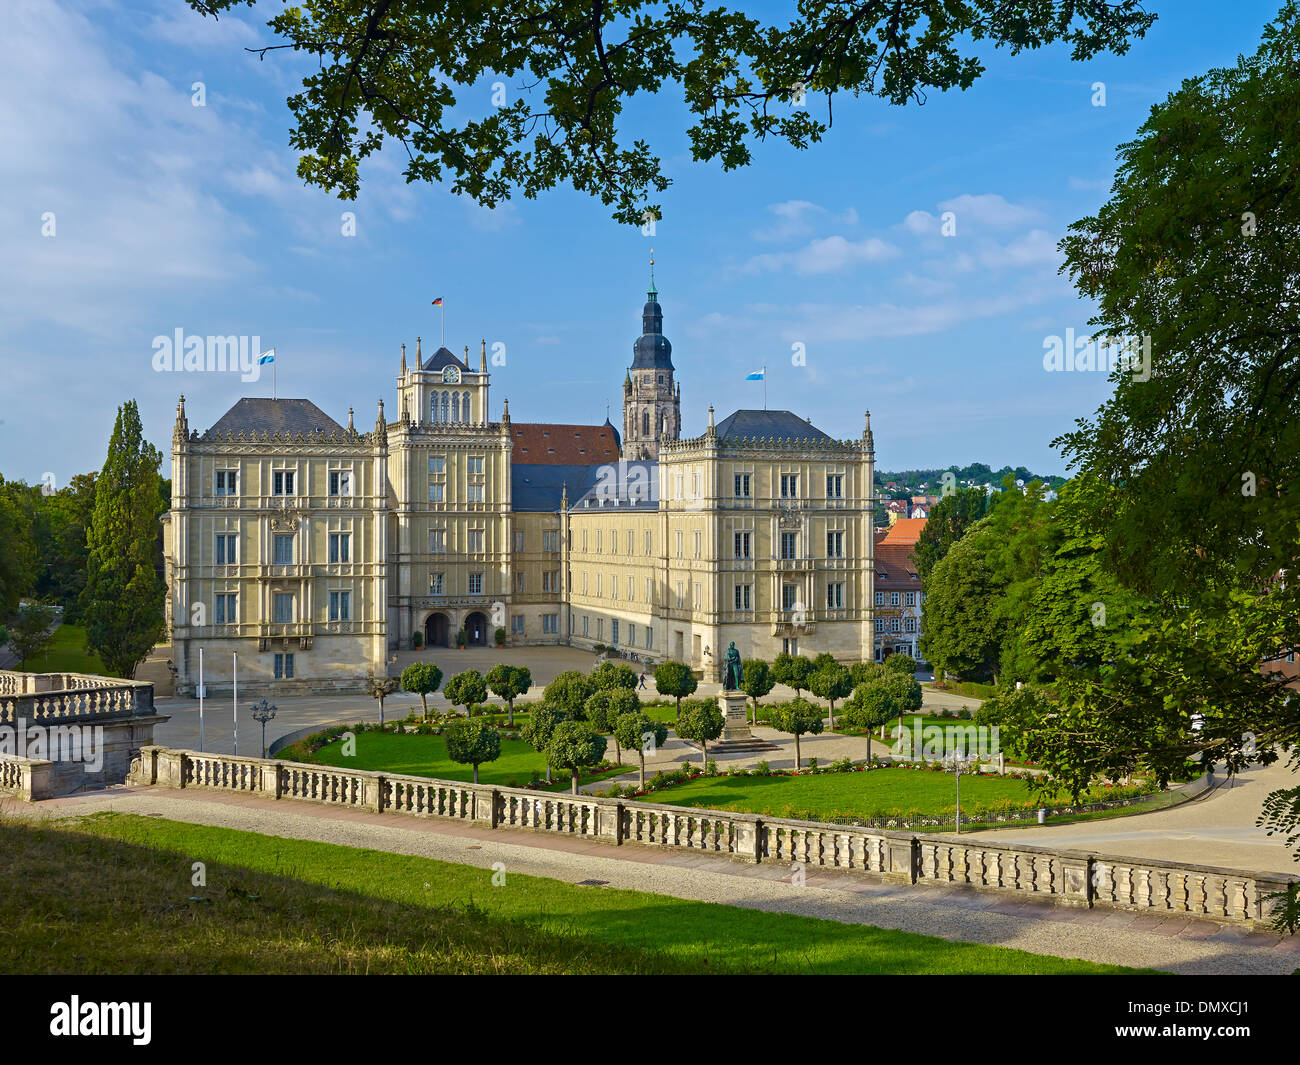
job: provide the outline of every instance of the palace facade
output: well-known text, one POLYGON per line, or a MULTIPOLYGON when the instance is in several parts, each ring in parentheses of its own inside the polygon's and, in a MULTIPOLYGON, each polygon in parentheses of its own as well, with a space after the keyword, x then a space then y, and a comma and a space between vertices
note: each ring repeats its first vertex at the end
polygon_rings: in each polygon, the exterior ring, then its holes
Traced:
POLYGON ((473 369, 468 347, 460 357, 444 347, 425 357, 418 337, 412 361, 402 344, 395 420, 389 421, 381 398, 372 429, 357 430, 351 409, 344 427, 306 399, 243 398, 206 431, 191 430, 181 396, 173 437, 172 506, 163 520, 172 652, 179 692, 195 691, 201 648, 209 691, 229 690, 237 654, 239 686, 285 693, 360 689, 369 675, 386 675, 398 649, 492 643, 503 629, 508 643, 619 647, 651 661, 679 659, 716 681, 725 647, 733 640, 743 656, 770 659, 783 650, 855 661, 873 655, 874 448, 868 414, 860 437, 838 441, 790 411, 739 410, 718 421, 711 406, 703 436, 681 439, 680 390, 653 283, 624 384, 623 427, 512 422, 507 400, 492 420, 485 344, 473 369))

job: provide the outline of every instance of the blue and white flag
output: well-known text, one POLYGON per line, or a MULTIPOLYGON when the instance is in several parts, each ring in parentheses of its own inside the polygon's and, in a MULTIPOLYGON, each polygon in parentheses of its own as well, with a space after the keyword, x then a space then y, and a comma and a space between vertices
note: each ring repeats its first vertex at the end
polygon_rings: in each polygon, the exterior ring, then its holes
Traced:
POLYGON ((765 379, 765 369, 748 374, 745 379, 747 381, 756 381, 765 379))
POLYGON ((258 365, 262 365, 275 362, 274 347, 261 355, 258 360, 258 365))

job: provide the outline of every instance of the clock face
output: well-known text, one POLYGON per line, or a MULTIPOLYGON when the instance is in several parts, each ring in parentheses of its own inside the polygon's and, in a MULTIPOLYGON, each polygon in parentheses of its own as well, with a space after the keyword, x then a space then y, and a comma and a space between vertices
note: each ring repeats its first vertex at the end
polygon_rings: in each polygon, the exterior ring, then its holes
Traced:
POLYGON ((458 370, 452 366, 445 369, 443 376, 444 382, 451 383, 457 383, 460 379, 460 375, 458 370))

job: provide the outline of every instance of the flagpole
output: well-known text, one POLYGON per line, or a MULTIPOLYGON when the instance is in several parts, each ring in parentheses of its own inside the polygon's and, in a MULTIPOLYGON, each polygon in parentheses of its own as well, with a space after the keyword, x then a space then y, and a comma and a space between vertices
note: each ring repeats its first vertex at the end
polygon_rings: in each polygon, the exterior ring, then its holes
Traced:
POLYGON ((766 379, 766 366, 764 363, 763 370, 764 396, 764 410, 767 411, 766 379))

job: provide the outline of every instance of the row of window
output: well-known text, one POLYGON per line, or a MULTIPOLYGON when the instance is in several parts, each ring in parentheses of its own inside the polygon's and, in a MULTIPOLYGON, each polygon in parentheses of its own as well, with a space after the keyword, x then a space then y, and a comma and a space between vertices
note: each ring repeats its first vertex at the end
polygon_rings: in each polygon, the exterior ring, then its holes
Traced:
POLYGON ((917 620, 913 617, 902 618, 895 617, 891 618, 875 618, 875 633, 894 632, 917 633, 917 620))
MULTIPOLYGON (((779 480, 780 498, 799 498, 799 474, 781 474, 779 480)), ((843 499, 844 474, 827 474, 825 478, 826 499, 843 499)), ((751 474, 735 474, 733 478, 733 493, 736 498, 751 498, 751 474)))
POLYGON ((430 402, 430 419, 436 423, 470 423, 470 392, 437 391, 432 394, 430 402))
MULTIPOLYGON (((753 586, 749 584, 735 584, 733 588, 733 604, 736 612, 748 612, 753 610, 753 586)), ((825 605, 828 610, 843 609, 845 604, 845 584, 841 582, 828 582, 825 588, 825 605)), ((801 609, 799 601, 799 587, 794 584, 782 584, 782 611, 791 612, 801 609)))
MULTIPOLYGON (((654 648, 653 627, 642 625, 640 634, 638 634, 638 625, 630 623, 626 625, 626 637, 624 643, 619 619, 610 619, 610 642, 612 646, 641 647, 651 652, 654 648), (638 635, 642 637, 643 643, 638 644, 638 635)), ((586 637, 594 636, 597 641, 605 640, 605 619, 599 616, 595 618, 594 634, 592 630, 590 615, 581 616, 581 635, 586 637)), ((575 618, 571 613, 570 624, 574 627, 575 618)))
POLYGON ((875 596, 875 606, 886 606, 886 597, 888 597, 888 605, 896 607, 902 605, 908 607, 916 607, 919 593, 912 591, 901 593, 902 601, 900 605, 900 593, 896 591, 888 592, 876 591, 875 596))
MULTIPOLYGON (((353 473, 349 470, 329 470, 327 474, 327 491, 330 496, 353 496, 353 473)), ((271 477, 272 496, 295 496, 298 483, 295 470, 273 470, 271 477)), ((220 496, 235 496, 239 494, 239 471, 235 469, 220 469, 215 472, 215 495, 220 496)))
MULTIPOLYGON (((214 608, 213 623, 218 625, 239 623, 238 593, 218 593, 214 598, 214 608)), ((332 621, 352 621, 351 590, 332 590, 327 593, 327 620, 332 621)), ((296 619, 296 596, 292 593, 276 593, 272 595, 272 623, 293 623, 296 619)))
MULTIPOLYGON (((220 566, 233 566, 238 564, 238 533, 219 533, 215 535, 214 552, 214 564, 220 566)), ((272 565, 292 565, 295 560, 295 533, 277 533, 272 536, 272 565)), ((351 533, 329 533, 327 541, 327 561, 331 563, 351 563, 351 533)))

